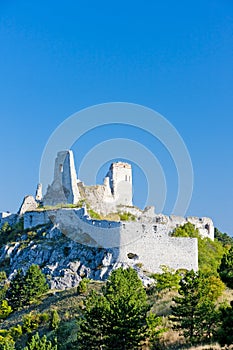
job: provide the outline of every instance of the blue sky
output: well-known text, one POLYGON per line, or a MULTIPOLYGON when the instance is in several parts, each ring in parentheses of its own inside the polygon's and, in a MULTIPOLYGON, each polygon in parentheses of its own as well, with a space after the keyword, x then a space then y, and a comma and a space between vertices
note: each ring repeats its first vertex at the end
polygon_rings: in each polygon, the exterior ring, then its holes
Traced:
MULTIPOLYGON (((0 5, 0 107, 1 125, 0 149, 1 161, 0 184, 0 210, 16 211, 25 194, 34 194, 39 175, 40 160, 45 144, 56 127, 72 114, 86 107, 101 103, 120 101, 140 104, 156 110, 171 122, 183 138, 191 156, 195 175, 193 197, 187 214, 195 216, 211 216, 219 229, 232 235, 233 193, 233 119, 233 5, 231 0, 182 1, 98 1, 13 1, 1 0, 0 5)), ((148 135, 134 133, 129 130, 109 126, 107 130, 103 128, 77 142, 74 147, 77 166, 94 141, 99 142, 107 137, 130 137, 145 145, 149 142, 148 135)), ((164 213, 169 214, 177 185, 174 167, 164 149, 158 147, 155 151, 164 169, 168 184, 168 195, 164 213)), ((137 205, 143 204, 145 177, 136 169, 135 201, 137 205)), ((98 174, 98 181, 106 170, 106 163, 98 174)))

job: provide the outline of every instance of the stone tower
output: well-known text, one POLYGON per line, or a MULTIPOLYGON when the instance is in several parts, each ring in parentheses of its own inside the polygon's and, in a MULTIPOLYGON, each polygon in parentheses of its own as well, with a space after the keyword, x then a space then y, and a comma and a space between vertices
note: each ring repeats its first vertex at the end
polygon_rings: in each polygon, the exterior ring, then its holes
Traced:
POLYGON ((39 183, 37 186, 37 188, 35 198, 37 202, 40 202, 42 199, 42 184, 39 183))
POLYGON ((117 162, 112 164, 106 177, 109 178, 109 182, 111 190, 116 202, 119 204, 132 206, 132 168, 130 164, 122 162, 117 162))
POLYGON ((45 195, 43 199, 43 205, 56 205, 61 203, 68 204, 76 204, 80 198, 80 196, 77 184, 77 177, 74 162, 73 152, 70 150, 62 151, 58 152, 55 162, 54 177, 53 183, 49 186, 45 195))

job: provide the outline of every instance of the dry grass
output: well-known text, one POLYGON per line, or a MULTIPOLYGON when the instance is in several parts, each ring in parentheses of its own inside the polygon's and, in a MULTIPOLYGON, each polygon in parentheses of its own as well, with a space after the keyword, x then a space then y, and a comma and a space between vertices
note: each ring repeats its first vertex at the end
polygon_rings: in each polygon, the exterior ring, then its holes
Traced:
POLYGON ((77 288, 73 288, 62 291, 50 291, 46 294, 38 299, 35 303, 24 308, 23 310, 17 311, 12 314, 4 321, 0 325, 0 329, 7 329, 18 324, 22 324, 22 320, 23 316, 27 315, 31 312, 36 313, 43 313, 48 312, 55 309, 57 310, 62 320, 74 319, 75 317, 79 315, 79 309, 82 304, 85 297, 87 293, 93 289, 100 291, 103 285, 103 282, 95 281, 90 281, 88 288, 88 292, 84 294, 78 295, 77 292, 77 288))

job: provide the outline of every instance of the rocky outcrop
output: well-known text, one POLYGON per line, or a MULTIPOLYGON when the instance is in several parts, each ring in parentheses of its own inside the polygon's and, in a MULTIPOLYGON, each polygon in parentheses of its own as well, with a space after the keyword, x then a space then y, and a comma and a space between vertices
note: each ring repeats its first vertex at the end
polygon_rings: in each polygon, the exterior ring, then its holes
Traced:
MULTIPOLYGON (((118 253, 117 248, 109 249, 97 249, 81 245, 63 235, 56 226, 48 225, 35 230, 24 233, 17 242, 8 244, 2 247, 0 251, 0 263, 7 271, 10 280, 20 267, 25 273, 32 264, 38 264, 46 276, 51 289, 56 289, 60 290, 77 286, 82 278, 85 277, 97 280, 104 280, 108 277, 112 270, 122 266, 129 266, 128 264, 116 262, 118 253)), ((151 279, 147 277, 140 271, 138 272, 145 285, 151 283, 151 279)))

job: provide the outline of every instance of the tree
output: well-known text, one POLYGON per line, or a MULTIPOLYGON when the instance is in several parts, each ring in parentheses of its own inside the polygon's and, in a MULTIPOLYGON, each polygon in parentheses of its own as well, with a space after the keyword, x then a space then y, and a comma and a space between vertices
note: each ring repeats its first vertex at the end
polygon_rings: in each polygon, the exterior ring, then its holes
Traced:
POLYGON ((46 335, 44 335, 41 339, 38 333, 36 333, 27 344, 27 346, 22 350, 57 350, 57 345, 53 345, 51 341, 48 341, 46 335))
POLYGON ((2 300, 0 307, 0 319, 6 319, 12 311, 12 309, 10 305, 9 307, 7 300, 2 300))
POLYGON ((224 247, 225 246, 230 248, 232 245, 233 247, 233 238, 226 233, 224 233, 220 232, 216 227, 214 230, 214 235, 215 239, 222 243, 224 247))
POLYGON ((87 287, 90 280, 89 279, 84 277, 79 283, 77 287, 77 292, 78 294, 82 294, 86 292, 87 292, 87 287))
POLYGON ((15 310, 28 304, 34 299, 47 291, 48 287, 45 276, 37 265, 31 265, 27 272, 25 276, 20 268, 10 283, 10 287, 7 292, 7 297, 11 306, 15 310))
POLYGON ((221 309, 221 317, 220 315, 221 322, 221 326, 219 330, 217 335, 217 339, 221 346, 229 345, 233 344, 233 302, 232 300, 230 306, 221 309))
POLYGON ((10 284, 10 288, 8 290, 6 294, 8 300, 11 307, 15 310, 23 306, 25 302, 25 295, 24 278, 23 273, 21 269, 19 269, 16 274, 13 278, 10 284))
POLYGON ((5 299, 7 290, 8 288, 7 277, 5 271, 0 271, 0 302, 1 302, 5 299))
POLYGON ((55 330, 58 329, 60 321, 60 318, 58 313, 57 310, 53 310, 52 313, 51 317, 50 328, 51 330, 55 330))
POLYGON ((0 350, 15 350, 15 343, 13 339, 10 335, 5 335, 7 336, 0 336, 0 350))
POLYGON ((198 229, 196 229, 194 225, 192 223, 188 222, 178 227, 173 231, 172 236, 175 237, 189 237, 198 238, 200 236, 199 233, 198 229))
POLYGON ((96 293, 95 291, 92 291, 90 295, 86 298, 85 303, 85 307, 80 318, 78 320, 78 328, 79 326, 78 335, 78 349, 88 349, 93 350, 106 348, 106 344, 108 339, 108 330, 110 329, 109 320, 110 310, 110 306, 105 297, 96 293))
POLYGON ((109 342, 110 348, 123 349, 127 347, 131 349, 135 346, 135 348, 144 337, 146 316, 149 309, 149 306, 147 302, 147 296, 142 283, 134 269, 125 269, 121 268, 114 271, 107 282, 104 292, 106 298, 110 305, 111 334, 109 337, 109 342))
POLYGON ((41 271, 40 267, 34 264, 29 267, 24 279, 26 293, 27 299, 27 303, 32 300, 36 297, 41 295, 46 292, 49 288, 44 274, 41 271))
POLYGON ((192 343, 197 342, 203 339, 207 340, 211 338, 216 329, 218 321, 218 312, 216 309, 215 303, 217 299, 221 294, 224 288, 224 285, 219 278, 211 275, 207 276, 199 272, 194 272, 193 270, 186 273, 185 277, 180 282, 179 296, 174 298, 175 305, 172 308, 172 315, 171 319, 175 322, 174 327, 176 329, 181 329, 186 339, 192 343))
POLYGON ((229 288, 233 288, 233 247, 231 247, 231 249, 225 254, 224 255, 221 261, 221 263, 218 270, 221 278, 223 282, 227 283, 226 284, 229 288))
POLYGON ((139 344, 146 339, 149 334, 155 338, 156 333, 155 330, 159 322, 155 323, 156 317, 152 320, 152 316, 147 314, 150 307, 147 301, 147 297, 143 285, 136 272, 131 268, 126 269, 120 268, 112 272, 101 295, 93 291, 86 299, 85 306, 79 321, 78 346, 79 349, 138 349, 139 344), (151 332, 148 331, 151 326, 151 332))

